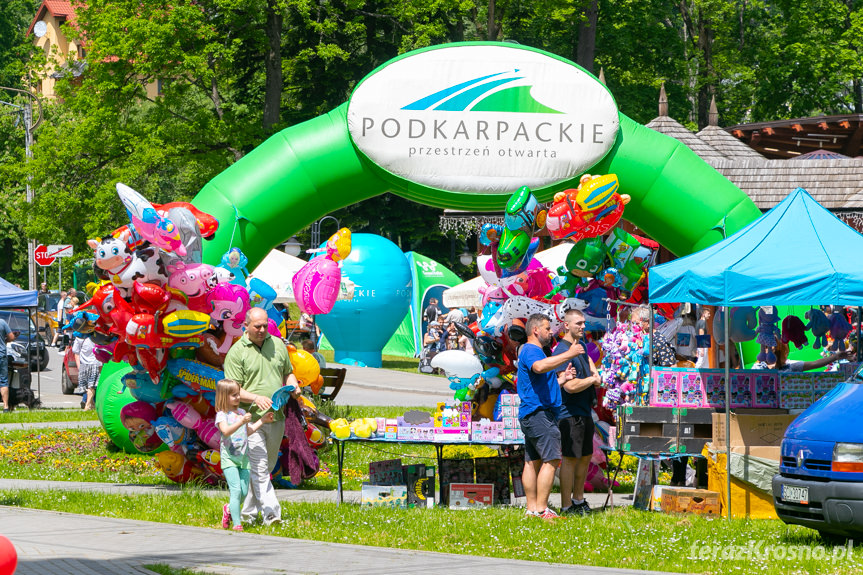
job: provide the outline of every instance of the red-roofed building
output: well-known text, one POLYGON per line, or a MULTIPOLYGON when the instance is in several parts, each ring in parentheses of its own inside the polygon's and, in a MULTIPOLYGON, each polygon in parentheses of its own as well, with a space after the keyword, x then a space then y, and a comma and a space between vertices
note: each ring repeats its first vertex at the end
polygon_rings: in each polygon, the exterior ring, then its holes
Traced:
POLYGON ((36 90, 45 98, 54 98, 54 86, 57 79, 64 70, 74 74, 80 74, 81 67, 85 54, 83 47, 68 39, 61 28, 62 24, 75 23, 75 12, 72 2, 65 0, 43 0, 34 17, 28 30, 28 34, 32 35, 34 45, 41 49, 45 52, 48 62, 45 72, 36 86, 36 90))

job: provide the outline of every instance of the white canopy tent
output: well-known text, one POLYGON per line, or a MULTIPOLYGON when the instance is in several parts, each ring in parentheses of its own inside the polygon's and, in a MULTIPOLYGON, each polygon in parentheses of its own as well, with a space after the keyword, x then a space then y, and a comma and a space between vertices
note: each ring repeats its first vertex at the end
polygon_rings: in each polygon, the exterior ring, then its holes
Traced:
MULTIPOLYGON (((275 303, 295 303, 292 285, 292 278, 308 262, 279 250, 273 249, 255 269, 250 276, 263 280, 277 292, 275 303)), ((355 284, 344 275, 341 280, 338 299, 353 299, 355 284)))
MULTIPOLYGON (((478 290, 487 284, 480 275, 468 281, 443 291, 443 305, 449 308, 457 308, 482 307, 482 297, 478 290)), ((535 254, 534 258, 538 260, 543 266, 552 271, 565 264, 566 258, 574 243, 564 242, 554 247, 535 254)))

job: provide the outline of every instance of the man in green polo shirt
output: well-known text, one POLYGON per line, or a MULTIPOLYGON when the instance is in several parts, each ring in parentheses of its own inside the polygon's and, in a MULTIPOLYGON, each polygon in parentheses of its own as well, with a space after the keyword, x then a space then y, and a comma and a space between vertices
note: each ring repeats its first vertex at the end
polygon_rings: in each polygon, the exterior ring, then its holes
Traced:
MULTIPOLYGON (((287 349, 282 341, 268 333, 268 315, 262 308, 253 308, 246 314, 244 335, 231 347, 225 359, 224 368, 225 377, 236 381, 241 385, 240 402, 256 421, 272 408, 272 396, 281 386, 295 386, 294 396, 299 396, 299 385, 293 373, 287 349)), ((284 413, 277 411, 274 422, 263 424, 256 433, 251 434, 248 439, 251 481, 250 488, 242 509, 242 521, 247 522, 255 520, 260 513, 266 525, 281 521, 281 509, 270 479, 270 473, 276 463, 281 442, 284 435, 284 413)))

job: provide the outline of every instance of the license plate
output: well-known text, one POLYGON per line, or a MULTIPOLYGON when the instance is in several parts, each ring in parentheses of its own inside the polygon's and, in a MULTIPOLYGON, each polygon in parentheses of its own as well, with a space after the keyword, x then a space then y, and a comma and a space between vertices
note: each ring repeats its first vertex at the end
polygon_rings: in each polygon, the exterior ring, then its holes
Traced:
POLYGON ((786 485, 782 485, 782 499, 785 501, 803 504, 809 504, 808 491, 808 487, 802 487, 786 485))

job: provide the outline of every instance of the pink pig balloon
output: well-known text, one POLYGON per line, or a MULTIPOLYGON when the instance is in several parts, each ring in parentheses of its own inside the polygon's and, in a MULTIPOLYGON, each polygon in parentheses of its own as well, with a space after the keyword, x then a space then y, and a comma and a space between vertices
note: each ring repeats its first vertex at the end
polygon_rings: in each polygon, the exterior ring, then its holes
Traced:
POLYGON ((327 256, 314 258, 301 268, 295 275, 292 280, 294 294, 297 304, 303 312, 313 315, 320 314, 326 314, 330 312, 338 296, 341 279, 341 271, 337 263, 327 256))

